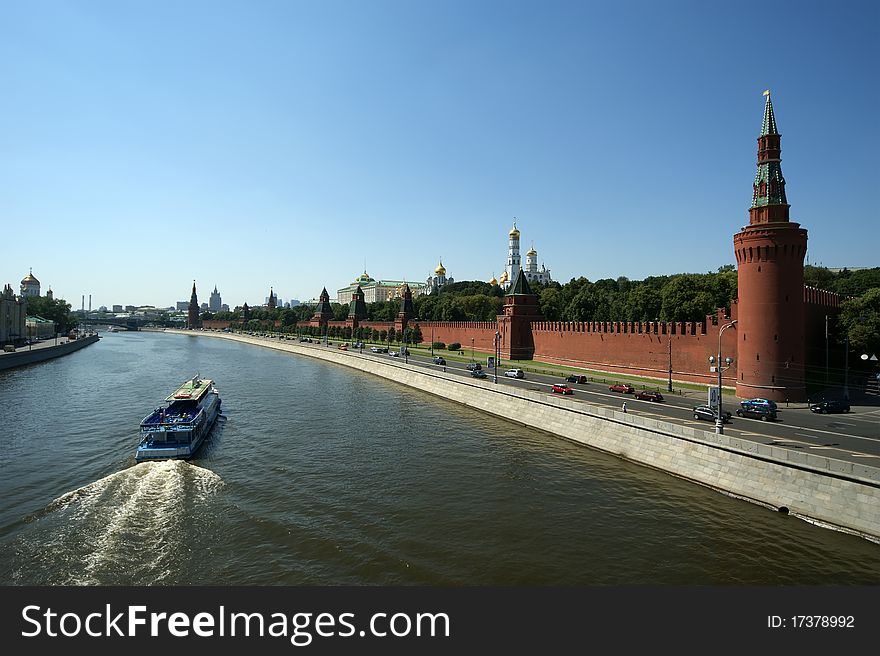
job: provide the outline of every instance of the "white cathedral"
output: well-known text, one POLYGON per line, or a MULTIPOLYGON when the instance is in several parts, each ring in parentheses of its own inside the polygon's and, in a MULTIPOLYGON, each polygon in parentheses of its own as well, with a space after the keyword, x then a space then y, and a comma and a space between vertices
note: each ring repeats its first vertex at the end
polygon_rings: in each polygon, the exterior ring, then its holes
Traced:
MULTIPOLYGON (((497 283, 506 291, 513 284, 521 268, 520 247, 520 233, 515 222, 509 233, 507 264, 497 283)), ((552 281, 550 272, 543 264, 538 269, 537 252, 533 247, 526 253, 526 266, 522 269, 527 281, 547 284, 552 281)), ((494 281, 494 276, 490 283, 494 281)))

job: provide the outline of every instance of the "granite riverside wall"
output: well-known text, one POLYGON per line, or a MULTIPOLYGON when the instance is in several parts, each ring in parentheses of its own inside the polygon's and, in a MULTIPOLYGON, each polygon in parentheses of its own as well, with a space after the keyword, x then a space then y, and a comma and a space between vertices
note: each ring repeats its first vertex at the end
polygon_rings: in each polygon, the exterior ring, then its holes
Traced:
POLYGON ((495 384, 490 380, 476 380, 357 353, 287 341, 229 334, 187 333, 225 338, 320 359, 359 369, 528 426, 682 477, 736 497, 790 513, 808 521, 880 542, 880 468, 775 447, 633 414, 629 414, 539 392, 495 384))
POLYGON ((6 353, 0 354, 0 370, 8 369, 31 364, 63 356, 99 341, 98 335, 92 335, 61 344, 34 349, 19 348, 15 353, 6 353))

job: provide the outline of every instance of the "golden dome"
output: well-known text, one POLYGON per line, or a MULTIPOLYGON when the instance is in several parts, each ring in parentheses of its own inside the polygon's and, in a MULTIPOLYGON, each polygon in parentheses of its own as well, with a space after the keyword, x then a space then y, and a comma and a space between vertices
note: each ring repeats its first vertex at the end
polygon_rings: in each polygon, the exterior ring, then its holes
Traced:
POLYGON ((494 276, 487 282, 491 285, 495 286, 499 283, 498 282, 494 276))
POLYGON ((440 260, 439 266, 435 268, 435 273, 439 276, 445 276, 446 274, 446 270, 445 268, 442 264, 442 260, 440 260))
POLYGON ((517 229, 515 223, 512 229, 511 229, 509 233, 509 237, 519 239, 520 235, 520 231, 517 229))
POLYGON ((39 284, 39 282, 33 275, 31 270, 28 275, 24 278, 22 279, 21 283, 24 284, 31 283, 35 283, 39 284))
POLYGON ((508 281, 509 277, 507 271, 505 270, 501 275, 499 282, 500 283, 504 283, 508 281))
POLYGON ((533 248, 526 253, 527 257, 533 257, 537 256, 537 253, 535 249, 533 248))

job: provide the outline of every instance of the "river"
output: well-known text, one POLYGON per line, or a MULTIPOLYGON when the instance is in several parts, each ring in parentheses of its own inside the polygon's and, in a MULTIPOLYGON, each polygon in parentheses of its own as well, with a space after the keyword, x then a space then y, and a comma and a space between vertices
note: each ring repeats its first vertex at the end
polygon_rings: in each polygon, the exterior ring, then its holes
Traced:
POLYGON ((825 529, 516 424, 505 421, 359 371, 249 345, 189 334, 105 333, 100 342, 66 357, 0 373, 0 580, 5 585, 431 585, 875 585, 880 583, 880 544, 825 529), (180 383, 198 373, 215 381, 223 400, 223 417, 195 460, 134 464, 139 421, 180 383))

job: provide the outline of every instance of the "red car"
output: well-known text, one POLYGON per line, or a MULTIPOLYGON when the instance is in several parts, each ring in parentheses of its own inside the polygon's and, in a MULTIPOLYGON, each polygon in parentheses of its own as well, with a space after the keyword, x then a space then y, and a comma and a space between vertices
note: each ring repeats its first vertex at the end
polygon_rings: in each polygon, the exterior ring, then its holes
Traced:
POLYGON ((615 384, 610 386, 609 387, 609 391, 627 393, 634 393, 634 388, 627 384, 615 384))
POLYGON ((646 390, 642 390, 634 394, 634 398, 641 400, 644 400, 658 402, 663 402, 663 396, 659 392, 646 390))
POLYGON ((572 395, 574 391, 571 387, 563 384, 554 384, 552 387, 552 393, 559 393, 563 394, 572 395))

